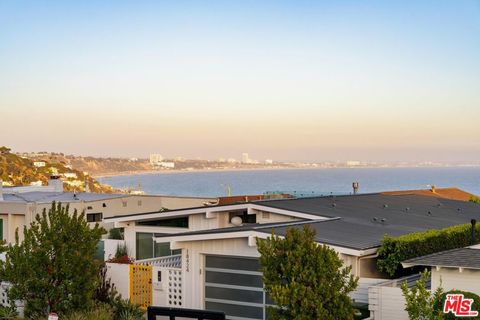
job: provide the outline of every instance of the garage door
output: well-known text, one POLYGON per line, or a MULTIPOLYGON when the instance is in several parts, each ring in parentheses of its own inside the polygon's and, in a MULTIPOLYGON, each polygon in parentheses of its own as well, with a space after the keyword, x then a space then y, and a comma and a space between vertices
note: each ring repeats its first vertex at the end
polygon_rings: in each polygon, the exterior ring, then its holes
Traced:
POLYGON ((226 313, 227 319, 238 320, 248 320, 253 319, 258 320, 265 319, 265 297, 262 280, 262 275, 259 271, 260 267, 258 259, 253 259, 241 257, 221 256, 206 256, 205 273, 205 308, 208 310, 219 310, 226 313))

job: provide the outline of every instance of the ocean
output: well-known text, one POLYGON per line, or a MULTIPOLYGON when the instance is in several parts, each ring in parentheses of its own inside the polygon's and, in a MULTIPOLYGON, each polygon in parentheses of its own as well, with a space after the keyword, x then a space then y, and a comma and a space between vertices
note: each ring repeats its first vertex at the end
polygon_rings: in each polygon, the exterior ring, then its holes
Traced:
POLYGON ((302 196, 314 195, 347 194, 352 192, 352 182, 359 182, 359 193, 369 193, 382 191, 430 188, 431 184, 437 187, 456 187, 475 194, 480 195, 480 167, 443 167, 439 168, 344 168, 256 170, 184 172, 171 172, 104 177, 97 179, 103 183, 109 184, 117 188, 139 187, 148 194, 214 197, 227 195, 229 191, 232 195, 255 194, 261 194, 265 192, 294 192, 302 196))

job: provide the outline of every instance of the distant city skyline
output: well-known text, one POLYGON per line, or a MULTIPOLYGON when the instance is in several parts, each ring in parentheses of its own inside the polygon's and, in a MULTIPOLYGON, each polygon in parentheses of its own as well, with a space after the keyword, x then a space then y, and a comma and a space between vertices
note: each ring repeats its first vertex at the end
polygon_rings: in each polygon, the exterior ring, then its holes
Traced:
POLYGON ((213 159, 240 158, 246 152, 252 159, 284 161, 475 161, 480 159, 480 2, 476 1, 397 1, 303 1, 221 2, 93 1, 71 2, 0 1, 0 143, 17 151, 49 151, 80 155, 147 158, 152 152, 174 157, 213 159))

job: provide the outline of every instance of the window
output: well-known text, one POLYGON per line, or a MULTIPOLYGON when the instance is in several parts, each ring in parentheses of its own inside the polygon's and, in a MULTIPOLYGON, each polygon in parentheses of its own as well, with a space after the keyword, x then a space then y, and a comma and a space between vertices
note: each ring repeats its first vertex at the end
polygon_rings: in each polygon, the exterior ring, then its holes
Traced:
POLYGON ((155 220, 143 221, 137 222, 137 225, 150 226, 174 227, 181 228, 188 228, 189 224, 188 217, 179 217, 181 218, 163 219, 155 220))
POLYGON ((92 206, 88 206, 87 209, 88 210, 92 210, 94 208, 92 206))
POLYGON ((156 257, 170 256, 171 255, 181 254, 181 250, 171 250, 170 243, 156 243, 153 238, 155 234, 151 233, 136 233, 136 260, 148 259, 156 257))
POLYGON ((139 260, 153 258, 153 234, 151 233, 136 233, 136 259, 139 260))
POLYGON ((230 212, 229 215, 229 221, 231 221, 233 217, 235 217, 237 216, 241 218, 243 223, 256 223, 256 214, 248 215, 246 210, 238 212, 230 212))
POLYGON ((127 201, 122 201, 122 205, 123 207, 127 207, 127 201))
POLYGON ((90 213, 86 215, 87 222, 101 222, 103 217, 103 214, 101 213, 90 213))
POLYGON ((137 203, 138 206, 142 206, 142 200, 138 200, 137 203))

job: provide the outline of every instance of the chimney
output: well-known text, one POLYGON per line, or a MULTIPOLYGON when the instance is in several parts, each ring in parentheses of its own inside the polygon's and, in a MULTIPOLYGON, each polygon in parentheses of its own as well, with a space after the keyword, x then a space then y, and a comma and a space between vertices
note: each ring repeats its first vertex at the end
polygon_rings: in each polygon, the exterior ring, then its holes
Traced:
POLYGON ((0 179, 0 201, 4 201, 3 194, 3 181, 4 180, 0 179))
POLYGON ((59 175, 51 175, 49 181, 48 180, 48 185, 53 187, 53 191, 56 192, 63 192, 63 182, 59 175))
POLYGON ((476 244, 476 221, 477 220, 473 219, 471 221, 472 228, 471 232, 472 240, 471 238, 472 244, 472 245, 476 244))
POLYGON ((436 186, 435 185, 431 185, 431 191, 432 193, 436 193, 436 186))
POLYGON ((87 177, 85 177, 85 183, 84 181, 85 185, 85 189, 84 191, 88 193, 89 191, 90 193, 90 190, 87 177))
POLYGON ((353 190, 353 194, 357 194, 359 189, 359 182, 353 182, 352 184, 353 190))

